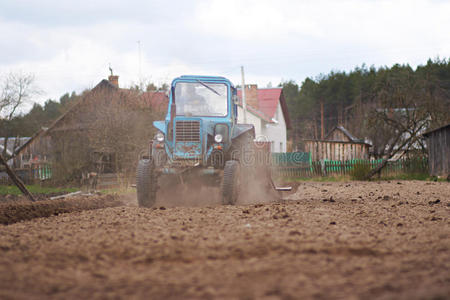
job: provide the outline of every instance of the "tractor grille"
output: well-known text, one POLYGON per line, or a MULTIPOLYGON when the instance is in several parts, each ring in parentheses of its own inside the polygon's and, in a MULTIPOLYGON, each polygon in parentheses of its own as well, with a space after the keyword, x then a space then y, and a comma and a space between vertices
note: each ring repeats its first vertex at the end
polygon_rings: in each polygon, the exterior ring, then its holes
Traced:
POLYGON ((176 141, 179 142, 200 142, 200 121, 176 121, 176 125, 175 129, 176 133, 176 141))

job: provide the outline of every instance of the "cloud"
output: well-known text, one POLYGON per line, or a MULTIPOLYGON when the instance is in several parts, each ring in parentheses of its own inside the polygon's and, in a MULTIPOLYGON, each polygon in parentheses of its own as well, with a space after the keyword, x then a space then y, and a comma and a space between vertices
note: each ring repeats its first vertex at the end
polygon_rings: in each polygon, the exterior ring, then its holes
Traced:
POLYGON ((184 74, 206 74, 226 76, 236 83, 240 84, 240 66, 245 65, 247 82, 253 82, 263 86, 270 82, 275 86, 282 80, 294 79, 300 82, 307 76, 313 77, 334 70, 349 70, 360 64, 380 66, 397 63, 424 64, 429 57, 450 57, 450 40, 448 36, 450 3, 445 1, 406 0, 390 1, 323 0, 315 1, 264 0, 194 1, 133 1, 103 0, 78 2, 49 0, 33 1, 1 1, 0 11, 0 73, 16 69, 35 73, 39 85, 46 93, 38 101, 57 98, 66 92, 82 90, 93 86, 108 75, 109 63, 120 77, 121 85, 128 86, 139 81, 139 60, 143 78, 158 83, 169 82, 174 77, 184 74), (140 61, 137 40, 141 45, 141 57, 140 61))
POLYGON ((270 72, 274 75, 292 77, 314 76, 321 72, 326 73, 333 69, 348 70, 363 63, 380 66, 397 63, 408 63, 415 65, 425 62, 428 57, 450 55, 447 29, 450 25, 450 19, 447 15, 450 10, 450 2, 412 1, 293 1, 281 0, 276 2, 267 0, 253 1, 233 1, 212 1, 207 5, 198 7, 196 11, 198 21, 195 29, 209 35, 221 36, 234 44, 232 53, 225 54, 242 63, 251 66, 259 75, 270 72))
POLYGON ((190 9, 190 5, 184 1, 174 0, 171 3, 175 6, 167 5, 166 1, 159 0, 143 1, 130 0, 125 2, 118 0, 85 0, 71 1, 49 0, 30 1, 28 0, 6 0, 1 3, 0 18, 10 21, 19 21, 28 24, 45 27, 64 26, 84 26, 97 24, 113 20, 122 21, 131 21, 148 24, 158 24, 166 20, 171 21, 175 18, 179 17, 179 13, 190 9), (179 9, 174 10, 174 6, 179 9))
POLYGON ((301 18, 305 12, 304 7, 309 7, 308 2, 294 1, 287 2, 285 1, 242 1, 235 0, 225 1, 219 1, 211 1, 208 5, 198 6, 196 13, 197 13, 198 21, 196 29, 201 30, 209 34, 220 35, 228 38, 240 40, 280 40, 288 38, 293 34, 296 36, 322 36, 324 33, 313 18, 301 18))

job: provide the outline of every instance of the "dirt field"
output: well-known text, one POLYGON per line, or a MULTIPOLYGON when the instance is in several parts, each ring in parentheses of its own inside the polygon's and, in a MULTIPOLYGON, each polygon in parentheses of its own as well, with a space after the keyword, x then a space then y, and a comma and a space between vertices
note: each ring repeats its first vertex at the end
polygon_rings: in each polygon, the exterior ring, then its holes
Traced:
POLYGON ((71 299, 109 298, 114 299, 375 299, 450 299, 450 183, 393 181, 389 182, 300 183, 297 192, 287 196, 287 200, 275 203, 246 204, 237 206, 208 205, 204 199, 195 207, 177 207, 159 200, 157 209, 136 208, 133 197, 123 198, 123 206, 72 212, 0 226, 0 299, 38 299, 42 298, 71 299))

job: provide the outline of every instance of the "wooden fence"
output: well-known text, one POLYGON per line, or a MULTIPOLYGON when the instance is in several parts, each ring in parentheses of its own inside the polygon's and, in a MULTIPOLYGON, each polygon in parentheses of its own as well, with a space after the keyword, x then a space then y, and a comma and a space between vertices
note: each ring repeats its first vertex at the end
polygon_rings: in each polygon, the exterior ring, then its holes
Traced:
MULTIPOLYGON (((286 159, 287 163, 279 163, 284 161, 281 158, 273 159, 271 168, 273 177, 309 178, 313 177, 334 176, 342 176, 351 175, 356 165, 368 166, 366 167, 372 169, 380 164, 382 160, 357 160, 335 161, 330 160, 301 162, 290 161, 287 154, 286 159)), ((382 176, 391 176, 401 174, 428 174, 428 160, 425 158, 418 158, 416 159, 403 159, 395 161, 389 161, 381 173, 382 176)))

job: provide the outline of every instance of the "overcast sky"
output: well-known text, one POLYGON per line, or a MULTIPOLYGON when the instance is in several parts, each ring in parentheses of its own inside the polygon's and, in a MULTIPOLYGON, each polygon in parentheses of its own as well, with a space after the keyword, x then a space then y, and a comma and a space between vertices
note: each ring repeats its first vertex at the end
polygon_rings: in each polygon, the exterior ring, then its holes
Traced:
POLYGON ((247 0, 189 1, 175 0, 157 1, 79 0, 75 1, 53 0, 0 0, 0 74, 17 71, 33 73, 42 94, 35 99, 41 103, 48 99, 57 99, 66 92, 80 91, 94 86, 109 75, 109 63, 118 76, 121 87, 126 87, 141 80, 161 84, 183 74, 221 75, 229 78, 236 84, 240 83, 240 66, 244 65, 246 82, 265 87, 269 82, 274 86, 283 81, 294 80, 300 84, 306 78, 328 73, 333 70, 348 71, 364 63, 369 66, 391 66, 396 63, 409 63, 412 67, 426 63, 428 58, 450 58, 450 0, 365 1, 247 0))

